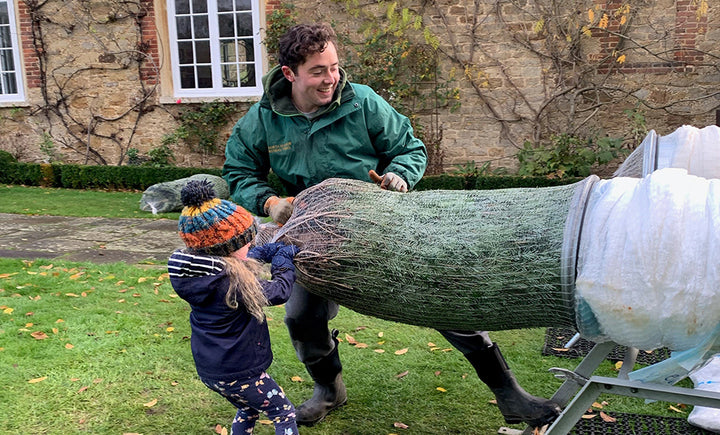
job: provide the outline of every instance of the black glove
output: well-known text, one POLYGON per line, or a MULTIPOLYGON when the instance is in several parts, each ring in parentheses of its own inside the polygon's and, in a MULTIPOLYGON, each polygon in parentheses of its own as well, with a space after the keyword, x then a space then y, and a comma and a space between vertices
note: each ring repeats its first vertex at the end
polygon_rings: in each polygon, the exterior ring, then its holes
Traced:
POLYGON ((271 274, 275 275, 275 274, 286 270, 290 270, 295 271, 295 267, 293 263, 294 256, 299 252, 299 248, 294 245, 286 245, 278 249, 271 262, 271 274))
POLYGON ((267 263, 270 263, 276 254, 282 247, 286 246, 285 244, 280 242, 274 243, 269 243, 262 245, 256 246, 250 249, 247 254, 247 257, 250 258, 267 263))

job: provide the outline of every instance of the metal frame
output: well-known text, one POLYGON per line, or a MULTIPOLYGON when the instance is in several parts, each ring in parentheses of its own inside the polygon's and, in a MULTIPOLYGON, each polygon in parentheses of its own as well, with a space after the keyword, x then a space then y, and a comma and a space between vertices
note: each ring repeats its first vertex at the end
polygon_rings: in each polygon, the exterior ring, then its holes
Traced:
MULTIPOLYGON (((591 376, 616 346, 614 342, 597 343, 573 371, 554 368, 549 370, 565 380, 551 399, 565 409, 560 416, 543 434, 548 435, 567 435, 601 394, 608 394, 686 404, 720 409, 720 393, 711 391, 628 380, 628 374, 633 368, 638 352, 636 348, 628 348, 620 371, 617 378, 591 376)), ((533 434, 533 428, 527 428, 521 434, 526 435, 533 434)))

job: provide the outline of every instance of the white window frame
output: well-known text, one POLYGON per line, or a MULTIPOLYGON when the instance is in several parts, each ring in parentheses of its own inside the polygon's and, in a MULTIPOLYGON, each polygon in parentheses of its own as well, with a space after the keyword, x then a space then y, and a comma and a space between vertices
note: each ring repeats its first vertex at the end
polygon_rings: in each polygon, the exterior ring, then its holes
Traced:
POLYGON ((8 11, 8 20, 9 24, 1 26, 8 26, 10 35, 11 43, 12 56, 14 64, 14 69, 7 71, 2 70, 2 66, 0 64, 0 74, 10 73, 14 73, 15 77, 15 82, 16 92, 12 93, 6 93, 4 79, 0 76, 0 103, 13 103, 25 101, 25 96, 24 75, 20 47, 18 42, 17 23, 14 0, 0 0, 0 3, 6 3, 8 11))
POLYGON ((181 88, 180 72, 175 5, 175 0, 168 0, 167 4, 168 22, 174 98, 191 97, 208 97, 212 98, 235 97, 256 97, 262 95, 263 90, 261 81, 264 73, 263 54, 261 43, 260 20, 260 0, 250 0, 251 8, 253 32, 252 36, 254 51, 255 86, 243 87, 222 87, 222 80, 217 0, 207 0, 210 52, 210 64, 212 72, 213 88, 201 88, 185 89, 181 88))

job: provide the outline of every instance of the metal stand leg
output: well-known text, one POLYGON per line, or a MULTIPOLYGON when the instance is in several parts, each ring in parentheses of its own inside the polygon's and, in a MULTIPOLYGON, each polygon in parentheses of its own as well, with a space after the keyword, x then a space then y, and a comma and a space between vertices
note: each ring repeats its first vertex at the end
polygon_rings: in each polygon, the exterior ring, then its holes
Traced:
POLYGON ((544 435, 564 435, 568 434, 586 411, 599 396, 604 393, 644 399, 649 399, 707 407, 720 408, 720 393, 716 392, 656 384, 648 384, 634 381, 604 377, 593 376, 585 385, 557 420, 550 426, 544 435))

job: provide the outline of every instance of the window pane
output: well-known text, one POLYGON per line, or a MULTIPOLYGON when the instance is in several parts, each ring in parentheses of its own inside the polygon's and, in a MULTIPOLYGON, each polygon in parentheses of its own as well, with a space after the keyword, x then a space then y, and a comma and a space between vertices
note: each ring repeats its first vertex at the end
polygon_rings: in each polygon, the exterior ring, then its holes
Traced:
POLYGON ((186 14, 190 13, 189 0, 176 0, 175 3, 175 13, 178 14, 186 14))
POLYGON ((13 94, 17 93, 16 78, 14 73, 7 73, 2 75, 2 82, 3 80, 2 89, 8 94, 13 94))
POLYGON ((252 9, 251 4, 251 0, 235 0, 236 10, 239 11, 249 11, 252 9))
POLYGON ((254 51, 254 47, 252 39, 238 39, 239 62, 254 62, 255 60, 254 51))
POLYGON ((177 17, 176 19, 177 35, 177 39, 192 39, 191 28, 191 19, 188 15, 183 17, 177 17))
POLYGON ((239 65, 241 72, 241 87, 252 87, 256 86, 255 73, 255 68, 254 64, 243 64, 239 65))
POLYGON ((8 9, 7 4, 6 2, 0 2, 0 24, 3 25, 8 25, 9 23, 9 13, 8 9))
POLYGON ((237 21, 237 31, 236 36, 252 36, 253 32, 252 25, 252 15, 247 13, 240 13, 236 15, 237 21))
POLYGON ((194 35, 195 38, 209 38, 208 18, 206 14, 202 16, 195 16, 193 21, 194 35))
POLYGON ((11 72, 15 70, 13 55, 12 49, 5 49, 0 51, 0 71, 7 72, 11 72))
POLYGON ((237 64, 224 64, 221 69, 222 73, 223 85, 224 88, 235 88, 239 86, 237 75, 237 64))
POLYGON ((194 63, 193 44, 192 42, 178 42, 178 46, 179 62, 181 64, 190 64, 194 63))
POLYGON ((195 43, 196 55, 196 63, 211 63, 210 50, 210 41, 199 41, 195 43))
POLYGON ((190 89, 195 88, 195 72, 193 66, 186 66, 184 67, 180 67, 181 88, 190 89))
POLYGON ((220 40, 220 46, 221 62, 227 63, 230 62, 237 62, 235 40, 233 39, 226 39, 224 40, 220 40))
POLYGON ((212 71, 210 66, 198 66, 197 69, 198 84, 198 88, 212 88, 212 71))
POLYGON ((208 10, 207 5, 207 0, 193 0, 192 3, 192 11, 194 14, 201 13, 207 13, 208 10))
POLYGON ((9 26, 0 26, 0 48, 12 48, 12 42, 11 37, 10 30, 9 26))
POLYGON ((219 12, 223 12, 232 11, 233 4, 233 0, 218 0, 218 10, 219 12))
POLYGON ((231 37, 235 36, 234 31, 234 25, 233 14, 220 14, 218 18, 219 32, 219 37, 231 37))

